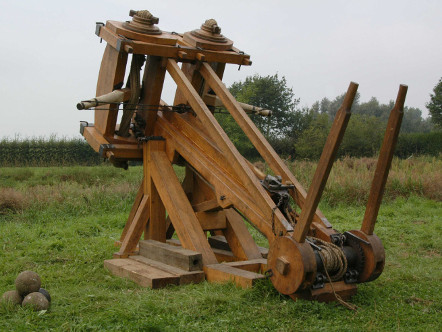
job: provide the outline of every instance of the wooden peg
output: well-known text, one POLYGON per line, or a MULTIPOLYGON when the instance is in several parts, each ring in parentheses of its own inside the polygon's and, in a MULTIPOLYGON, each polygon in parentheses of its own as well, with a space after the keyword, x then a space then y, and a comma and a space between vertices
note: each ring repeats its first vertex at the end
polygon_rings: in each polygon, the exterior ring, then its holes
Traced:
POLYGON ((196 58, 200 61, 205 61, 205 55, 201 53, 197 53, 196 56, 196 58))
POLYGON ((177 53, 179 58, 183 59, 187 59, 188 58, 188 54, 186 52, 182 51, 178 51, 178 53, 177 53))

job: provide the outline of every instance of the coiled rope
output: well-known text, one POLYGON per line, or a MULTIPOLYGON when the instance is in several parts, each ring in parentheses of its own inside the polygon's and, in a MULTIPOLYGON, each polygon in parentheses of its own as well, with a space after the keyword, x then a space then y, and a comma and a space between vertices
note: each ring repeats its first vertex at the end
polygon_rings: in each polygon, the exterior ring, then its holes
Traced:
POLYGON ((332 243, 324 241, 318 238, 308 237, 307 239, 312 242, 316 245, 322 249, 318 253, 322 261, 326 275, 329 281, 335 297, 337 301, 350 310, 357 311, 357 306, 347 302, 341 298, 340 294, 337 294, 334 288, 333 282, 341 279, 344 275, 348 267, 348 263, 346 258, 342 250, 336 245, 332 243), (329 271, 333 273, 331 276, 329 273, 329 271))

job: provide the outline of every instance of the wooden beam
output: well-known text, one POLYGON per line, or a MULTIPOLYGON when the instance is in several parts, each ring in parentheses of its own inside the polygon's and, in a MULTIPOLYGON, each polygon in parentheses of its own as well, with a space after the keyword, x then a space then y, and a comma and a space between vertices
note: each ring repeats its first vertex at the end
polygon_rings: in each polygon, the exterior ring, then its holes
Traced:
POLYGON ((151 153, 151 176, 157 189, 162 201, 165 206, 172 223, 179 238, 184 248, 196 251, 202 254, 204 264, 212 264, 217 262, 214 254, 209 245, 206 237, 179 181, 165 153, 159 151, 151 153))
POLYGON ((144 195, 144 177, 140 185, 136 195, 130 212, 126 224, 120 237, 120 241, 123 242, 126 236, 127 232, 131 225, 133 221, 142 199, 144 195))
POLYGON ((139 240, 145 228, 148 221, 150 209, 149 199, 149 195, 144 195, 141 201, 133 220, 128 229, 125 237, 123 240, 119 252, 115 255, 118 257, 126 257, 130 254, 135 251, 139 240))
POLYGON ((212 282, 233 282, 237 285, 244 288, 249 288, 253 286, 257 281, 265 278, 264 275, 237 268, 224 264, 217 264, 213 265, 204 266, 204 271, 206 275, 206 280, 212 282))
POLYGON ((361 230, 368 235, 372 235, 381 203, 390 168, 403 117, 403 110, 408 87, 402 84, 399 89, 395 105, 391 111, 390 114, 383 143, 380 152, 374 176, 372 183, 361 230))
POLYGON ((205 276, 203 270, 195 271, 186 271, 182 269, 166 264, 153 260, 147 258, 143 256, 137 255, 135 256, 131 256, 130 259, 134 260, 141 263, 151 266, 155 268, 169 273, 175 275, 179 278, 179 284, 182 285, 201 282, 205 280, 205 276))
POLYGON ((152 240, 144 240, 139 242, 140 250, 140 255, 150 259, 182 269, 186 271, 195 271, 202 270, 202 257, 201 253, 164 243, 152 240))
MULTIPOLYGON (((159 105, 160 103, 165 75, 165 68, 163 65, 163 58, 156 56, 147 56, 146 67, 143 78, 143 86, 142 97, 139 102, 144 105, 159 105)), ((140 112, 146 122, 145 133, 146 137, 152 135, 158 113, 152 110, 142 111, 142 107, 140 112)), ((155 106, 146 106, 149 108, 155 108, 155 106)))
POLYGON ((303 243, 308 232, 309 232, 312 221, 324 188, 339 147, 345 132, 351 113, 351 107, 357 91, 358 84, 351 82, 347 91, 345 98, 341 107, 338 111, 336 115, 322 153, 319 161, 311 184, 309 190, 305 204, 301 211, 301 214, 293 235, 294 239, 299 243, 303 243))
POLYGON ((137 54, 148 54, 162 57, 180 59, 178 52, 186 52, 187 56, 186 61, 198 60, 199 54, 204 55, 205 61, 212 62, 231 63, 241 65, 251 65, 250 55, 244 54, 240 54, 234 51, 213 51, 194 48, 187 44, 182 42, 182 38, 178 38, 178 43, 182 45, 173 46, 167 45, 162 45, 121 38, 111 31, 106 27, 100 27, 99 37, 105 40, 110 45, 122 51, 126 49, 125 46, 129 46, 132 53, 137 54))
POLYGON ((242 259, 246 260, 262 258, 260 251, 253 238, 249 232, 246 225, 242 218, 235 210, 231 209, 226 209, 225 212, 227 219, 227 223, 226 228, 223 232, 228 243, 234 255, 242 259))
POLYGON ((143 149, 144 159, 143 167, 145 182, 145 186, 144 191, 149 194, 150 220, 145 233, 145 239, 150 239, 163 242, 166 242, 166 213, 164 205, 159 195, 156 187, 151 177, 152 161, 151 156, 153 152, 164 151, 165 147, 164 141, 149 141, 144 143, 143 144, 143 149))
MULTIPOLYGON (((277 235, 281 232, 284 234, 291 228, 290 224, 285 220, 281 212, 277 209, 273 209, 275 204, 259 182, 256 177, 247 165, 244 160, 218 123, 211 112, 210 112, 202 99, 193 88, 191 84, 173 59, 168 59, 167 66, 168 71, 188 101, 190 105, 202 122, 207 128, 212 137, 217 143, 223 152, 225 157, 232 165, 241 179, 245 186, 247 186, 252 197, 257 201, 267 202, 265 204, 261 204, 260 208, 268 218, 274 222, 277 235)), ((208 76, 215 76, 219 81, 219 78, 213 70, 208 64, 203 63, 204 68, 208 67, 211 71, 208 76)), ((270 243, 274 240, 274 235, 269 238, 270 243)), ((207 76, 203 76, 208 81, 207 76)))
POLYGON ((127 278, 144 287, 149 287, 153 289, 161 288, 171 284, 178 285, 180 279, 178 276, 130 259, 113 259, 104 261, 104 267, 117 276, 127 278))
MULTIPOLYGON (((273 171, 282 177, 283 182, 289 181, 291 183, 295 186, 296 192, 291 191, 291 194, 296 203, 302 208, 304 205, 306 195, 306 191, 290 171, 261 133, 256 127, 250 118, 215 73, 208 63, 203 63, 200 68, 200 72, 209 85, 214 91, 232 116, 273 171)), ((318 210, 315 217, 315 221, 322 222, 321 218, 325 218, 323 214, 318 210)))
POLYGON ((232 203, 240 210, 247 219, 254 223, 261 232, 268 238, 272 238, 273 234, 271 222, 271 218, 265 219, 260 209, 254 200, 250 196, 246 188, 239 184, 232 181, 232 178, 221 169, 202 152, 188 139, 178 131, 166 120, 159 116, 157 124, 157 129, 161 135, 167 139, 169 144, 173 144, 178 153, 186 159, 191 166, 198 170, 201 175, 215 187, 217 194, 218 203, 223 207, 232 203), (219 199, 221 196, 225 196, 224 200, 219 199))
POLYGON ((201 211, 203 212, 196 212, 196 216, 200 222, 201 226, 204 231, 216 230, 225 229, 226 227, 226 216, 224 211, 220 211, 208 212, 201 211))

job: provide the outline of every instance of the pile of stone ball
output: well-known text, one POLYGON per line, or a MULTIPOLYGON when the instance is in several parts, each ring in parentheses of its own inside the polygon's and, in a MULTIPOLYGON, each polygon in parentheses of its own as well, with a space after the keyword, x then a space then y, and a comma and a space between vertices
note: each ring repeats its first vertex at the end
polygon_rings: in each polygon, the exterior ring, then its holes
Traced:
POLYGON ((51 300, 49 292, 41 287, 41 280, 38 274, 32 271, 24 271, 19 274, 15 280, 15 284, 16 290, 6 291, 2 296, 2 302, 11 303, 17 305, 21 305, 25 307, 30 307, 36 311, 47 310, 49 307, 51 300))

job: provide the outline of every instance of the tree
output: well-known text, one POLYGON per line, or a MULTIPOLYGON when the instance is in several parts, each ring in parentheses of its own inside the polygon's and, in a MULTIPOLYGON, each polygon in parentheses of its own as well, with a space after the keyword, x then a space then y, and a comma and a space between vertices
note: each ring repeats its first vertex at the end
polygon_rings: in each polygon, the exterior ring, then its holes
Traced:
POLYGON ((436 127, 441 128, 442 128, 442 78, 441 78, 436 86, 435 86, 433 90, 434 94, 430 94, 430 102, 426 104, 426 106, 430 113, 432 121, 435 125, 436 127))
MULTIPOLYGON (((257 75, 247 77, 244 81, 234 82, 229 89, 233 96, 239 101, 252 105, 272 110, 273 112, 272 117, 251 116, 252 121, 256 124, 258 128, 275 148, 282 154, 292 154, 294 150, 294 140, 298 131, 306 127, 304 120, 305 115, 303 110, 297 110, 296 107, 300 100, 295 97, 292 89, 288 87, 285 77, 280 78, 278 74, 265 76, 261 76, 257 75)), ((238 149, 240 153, 247 157, 253 158, 259 156, 251 143, 231 116, 223 114, 215 114, 216 118, 234 144, 238 149)))
POLYGON ((255 75, 246 78, 244 82, 236 82, 231 85, 230 90, 237 100, 248 104, 272 110, 273 112, 272 117, 266 118, 257 116, 253 117, 253 121, 261 131, 268 137, 280 137, 288 134, 292 128, 295 115, 295 110, 300 99, 296 99, 292 89, 288 87, 285 77, 279 78, 278 74, 265 76, 255 75))

